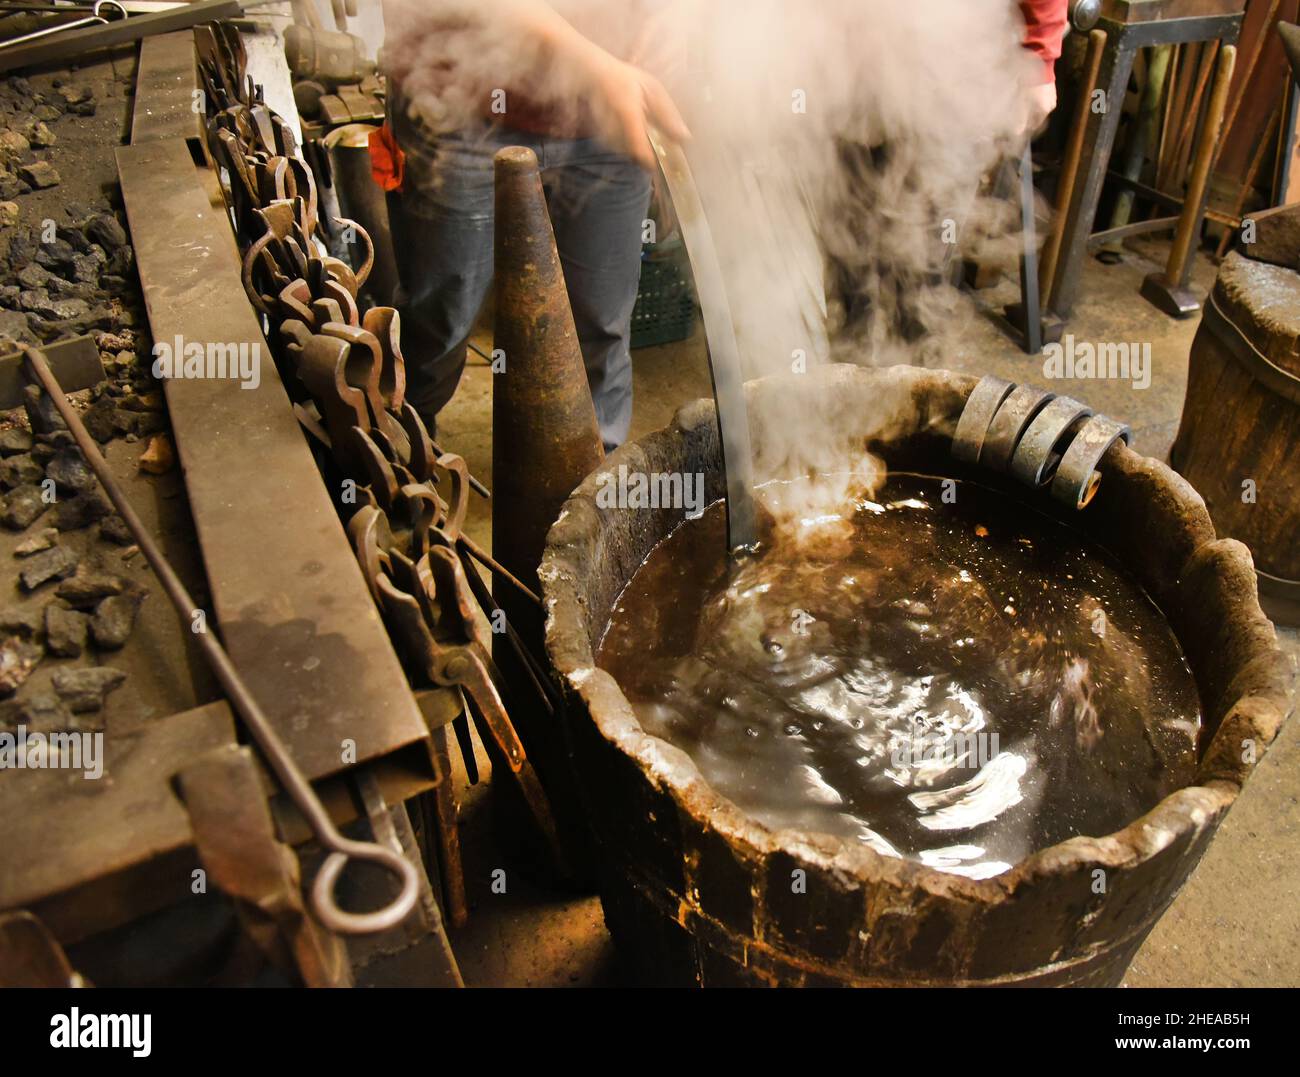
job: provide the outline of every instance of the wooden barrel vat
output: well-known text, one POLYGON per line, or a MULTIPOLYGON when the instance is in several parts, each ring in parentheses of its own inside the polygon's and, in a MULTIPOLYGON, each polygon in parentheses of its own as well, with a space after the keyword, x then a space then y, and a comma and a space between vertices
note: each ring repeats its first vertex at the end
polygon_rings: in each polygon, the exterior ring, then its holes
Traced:
MULTIPOLYGON (((599 847, 599 881, 606 921, 637 983, 703 985, 1116 985, 1142 942, 1190 874, 1290 706, 1290 666, 1257 602, 1252 559, 1242 543, 1219 538, 1198 494, 1167 466, 1116 443, 1103 458, 1098 494, 1085 510, 1055 509, 1084 537, 1120 559, 1160 608, 1182 647, 1202 700, 1203 727, 1195 778, 1114 834, 1074 837, 1035 853, 1002 874, 979 880, 941 872, 913 861, 883 856, 864 844, 806 830, 768 829, 710 787, 687 754, 646 733, 618 684, 593 658, 617 596, 654 546, 682 521, 683 509, 602 509, 597 494, 621 465, 638 472, 703 472, 710 500, 724 490, 713 403, 701 401, 682 409, 669 427, 621 447, 573 493, 551 531, 540 573, 547 612, 546 645, 566 697, 565 729, 571 761, 599 847), (794 871, 803 871, 807 890, 791 894, 794 871)), ((962 478, 974 475, 950 456, 955 424, 976 379, 941 371, 830 366, 803 375, 750 383, 751 408, 760 412, 767 400, 800 407, 799 395, 836 404, 834 418, 894 468, 962 478), (882 399, 891 399, 888 424, 870 423, 882 399)))
POLYGON ((1265 605, 1279 619, 1294 623, 1300 608, 1300 406, 1300 272, 1232 252, 1221 267, 1191 349, 1188 388, 1170 463, 1200 492, 1219 532, 1244 542, 1252 552, 1265 605))

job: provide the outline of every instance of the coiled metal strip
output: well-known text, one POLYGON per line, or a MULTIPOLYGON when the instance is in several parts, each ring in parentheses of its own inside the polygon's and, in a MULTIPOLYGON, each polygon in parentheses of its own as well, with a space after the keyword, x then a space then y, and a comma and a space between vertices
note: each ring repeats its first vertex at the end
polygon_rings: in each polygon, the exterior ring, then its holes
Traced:
POLYGON ((1057 397, 1046 404, 1033 420, 1020 438, 1010 465, 1011 475, 1030 486, 1041 486, 1050 481, 1062 454, 1054 451, 1081 419, 1085 419, 1093 414, 1091 409, 1070 397, 1057 397))
POLYGON ((957 423, 952 446, 952 454, 957 460, 970 464, 978 463, 987 432, 998 410, 1015 387, 1014 383, 992 375, 985 375, 971 392, 957 423))
POLYGON ((1039 412, 1054 398, 1055 394, 1028 386, 1017 386, 1007 397, 995 415, 988 429, 980 455, 980 463, 998 472, 1007 471, 1022 435, 1039 412))
POLYGON ((1089 419, 1075 436, 1063 455, 1052 480, 1051 496, 1058 501, 1080 510, 1086 507, 1095 495, 1101 476, 1097 468, 1102 458, 1117 440, 1123 439, 1127 445, 1131 440, 1131 431, 1129 427, 1105 416, 1096 415, 1089 419))

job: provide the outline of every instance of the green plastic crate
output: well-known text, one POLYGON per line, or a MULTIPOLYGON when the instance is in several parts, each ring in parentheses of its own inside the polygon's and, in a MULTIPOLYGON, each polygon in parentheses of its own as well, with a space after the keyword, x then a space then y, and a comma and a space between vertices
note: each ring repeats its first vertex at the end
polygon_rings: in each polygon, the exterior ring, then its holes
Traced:
POLYGON ((691 333, 695 320, 696 300, 684 250, 680 245, 667 256, 648 257, 650 247, 643 249, 639 285, 631 323, 630 347, 635 349, 672 343, 686 339, 691 333))

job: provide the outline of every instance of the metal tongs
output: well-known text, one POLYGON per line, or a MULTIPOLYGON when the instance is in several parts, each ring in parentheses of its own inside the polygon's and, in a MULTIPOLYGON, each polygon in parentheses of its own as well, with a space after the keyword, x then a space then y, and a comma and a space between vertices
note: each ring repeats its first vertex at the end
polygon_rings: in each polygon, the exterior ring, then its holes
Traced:
MULTIPOLYGON (((419 879, 415 866, 394 850, 374 841, 365 842, 346 838, 340 832, 247 687, 221 643, 209 631, 195 634, 209 664, 285 791, 303 815, 314 836, 329 853, 314 880, 310 894, 311 905, 321 925, 333 932, 352 935, 378 933, 399 924, 413 908, 419 894, 419 879), (401 892, 386 906, 368 913, 352 913, 340 908, 333 891, 349 859, 368 861, 401 879, 401 892)), ((42 351, 28 345, 21 345, 28 362, 71 432, 85 458, 136 541, 184 622, 198 607, 112 477, 105 460, 52 373, 42 351)))
MULTIPOLYGON (((91 15, 21 35, 0 43, 0 49, 25 43, 70 30, 109 22, 108 12, 112 10, 114 19, 125 19, 129 16, 126 8, 116 0, 96 0, 91 9, 91 15)), ((74 6, 70 11, 76 11, 74 6)))
POLYGON ((741 363, 724 280, 714 242, 691 169, 680 146, 652 128, 650 139, 672 201, 688 254, 703 317, 719 426, 727 493, 728 549, 734 553, 752 548, 757 541, 753 492, 753 460, 741 363))

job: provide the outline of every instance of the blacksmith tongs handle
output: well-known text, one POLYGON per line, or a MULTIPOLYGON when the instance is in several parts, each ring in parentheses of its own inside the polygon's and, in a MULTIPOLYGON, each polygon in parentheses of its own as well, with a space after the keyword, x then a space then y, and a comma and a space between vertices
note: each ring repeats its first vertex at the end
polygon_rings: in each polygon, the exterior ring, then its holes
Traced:
MULTIPOLYGON (((339 831, 247 687, 223 646, 210 631, 195 634, 213 671, 286 792, 304 816, 312 832, 329 854, 311 886, 310 899, 318 921, 328 930, 344 935, 382 932, 400 923, 414 907, 420 888, 415 865, 385 844, 347 839, 339 831), (334 888, 349 859, 368 861, 401 879, 400 893, 386 906, 366 914, 345 911, 335 899, 334 888)), ((23 344, 24 355, 74 437, 85 458, 136 541, 183 620, 187 622, 198 607, 117 484, 97 446, 54 377, 42 352, 23 344)))

